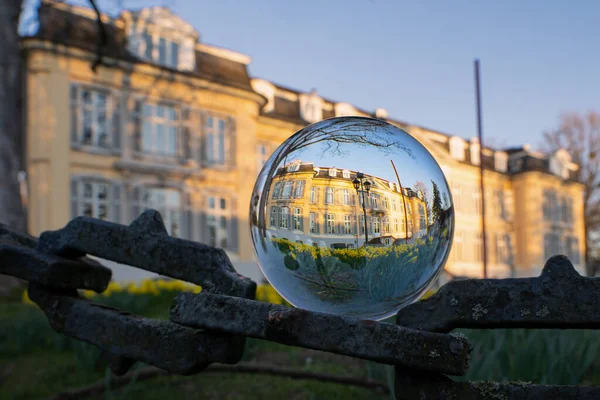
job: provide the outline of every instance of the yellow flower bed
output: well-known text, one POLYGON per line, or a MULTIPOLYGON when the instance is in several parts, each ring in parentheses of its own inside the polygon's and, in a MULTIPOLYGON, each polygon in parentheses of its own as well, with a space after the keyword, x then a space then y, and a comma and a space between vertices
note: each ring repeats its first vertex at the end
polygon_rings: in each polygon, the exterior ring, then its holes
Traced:
MULTIPOLYGON (((87 298, 92 298, 96 296, 100 296, 109 297, 114 294, 124 292, 136 295, 152 295, 156 296, 163 292, 169 291, 198 293, 202 291, 200 286, 177 280, 163 279, 145 279, 138 283, 132 282, 125 284, 120 284, 116 282, 110 282, 106 290, 100 294, 90 290, 81 290, 80 294, 87 298)), ((27 289, 22 294, 22 302, 26 304, 36 305, 28 296, 27 289)))
MULTIPOLYGON (((123 285, 112 281, 103 293, 99 294, 89 290, 83 290, 79 292, 86 298, 91 298, 97 296, 103 296, 108 297, 116 293, 125 292, 136 295, 151 295, 156 296, 165 291, 174 292, 187 292, 198 293, 202 290, 200 286, 177 280, 161 279, 146 279, 138 283, 133 282, 123 285)), ((270 284, 263 284, 257 286, 256 296, 256 300, 273 304, 288 304, 270 284)), ((36 305, 28 296, 27 289, 22 293, 22 302, 26 304, 36 305)), ((428 298, 436 292, 435 290, 428 290, 421 300, 428 298)))

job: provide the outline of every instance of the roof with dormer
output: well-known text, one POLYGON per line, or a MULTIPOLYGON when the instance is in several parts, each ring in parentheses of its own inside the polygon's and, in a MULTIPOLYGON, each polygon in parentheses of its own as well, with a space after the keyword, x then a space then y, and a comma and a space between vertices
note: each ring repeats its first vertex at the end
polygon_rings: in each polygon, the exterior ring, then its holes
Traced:
MULTIPOLYGON (((39 29, 34 35, 24 38, 25 41, 30 38, 42 40, 58 45, 64 45, 95 53, 97 49, 99 37, 96 17, 92 10, 88 8, 70 5, 55 1, 43 0, 38 12, 39 22, 39 29)), ((249 62, 249 57, 236 52, 205 44, 197 43, 195 47, 196 64, 193 71, 172 71, 194 76, 214 82, 254 92, 250 84, 250 78, 247 66, 249 62)), ((116 18, 103 15, 108 42, 103 51, 104 56, 133 63, 150 63, 130 52, 127 48, 128 39, 124 22, 124 14, 116 18)), ((194 36, 199 36, 191 25, 172 13, 167 7, 154 7, 133 12, 127 12, 133 19, 143 17, 151 21, 159 19, 161 24, 165 25, 165 29, 182 29, 184 33, 194 36)), ((158 68, 172 70, 167 67, 153 64, 158 68)))

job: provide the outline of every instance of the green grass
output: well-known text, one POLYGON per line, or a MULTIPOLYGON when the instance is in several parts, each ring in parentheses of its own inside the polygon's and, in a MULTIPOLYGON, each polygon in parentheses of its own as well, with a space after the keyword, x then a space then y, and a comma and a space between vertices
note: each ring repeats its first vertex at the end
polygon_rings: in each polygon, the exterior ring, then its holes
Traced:
MULTIPOLYGON (((41 310, 35 306, 22 304, 19 296, 0 303, 0 399, 13 399, 18 400, 47 398, 60 392, 92 384, 105 378, 107 369, 97 348, 65 337, 53 331, 41 310)), ((103 400, 132 399, 196 398, 214 399, 255 399, 276 398, 303 399, 390 399, 388 395, 369 390, 336 384, 258 375, 212 372, 188 377, 163 377, 138 383, 94 397, 103 400)), ((301 348, 252 339, 248 339, 243 360, 320 373, 366 378, 384 367, 376 364, 301 348)), ((95 298, 106 304, 150 317, 166 318, 174 293, 163 294, 155 296, 118 293, 108 298, 95 298)))

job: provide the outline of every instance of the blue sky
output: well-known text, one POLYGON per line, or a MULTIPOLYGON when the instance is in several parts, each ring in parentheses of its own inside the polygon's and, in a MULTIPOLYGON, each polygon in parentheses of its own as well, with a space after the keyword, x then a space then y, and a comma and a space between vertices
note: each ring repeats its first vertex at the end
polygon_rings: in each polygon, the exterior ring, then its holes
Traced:
MULTIPOLYGON (((582 0, 577 2, 547 1, 468 1, 320 0, 287 1, 179 0, 165 1, 121 0, 126 8, 139 8, 149 5, 166 5, 197 28, 203 42, 224 47, 251 55, 250 73, 299 90, 315 88, 324 97, 337 101, 347 101, 365 109, 386 108, 394 118, 466 138, 476 136, 473 59, 481 59, 484 134, 489 143, 505 145, 532 144, 535 148, 542 144, 542 132, 557 125, 560 113, 569 111, 584 112, 599 108, 600 34, 600 1, 582 0)), ((120 0, 98 0, 99 7, 113 12, 120 0)))

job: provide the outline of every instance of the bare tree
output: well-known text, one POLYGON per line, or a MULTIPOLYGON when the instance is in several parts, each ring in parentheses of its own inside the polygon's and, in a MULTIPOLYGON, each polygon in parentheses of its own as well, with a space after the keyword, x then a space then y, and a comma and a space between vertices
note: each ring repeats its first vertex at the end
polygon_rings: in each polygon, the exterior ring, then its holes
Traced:
POLYGON ((600 168, 600 114, 592 111, 585 114, 571 113, 563 114, 560 118, 559 128, 544 133, 545 149, 552 151, 562 148, 566 149, 570 154, 573 162, 579 165, 579 169, 575 172, 575 178, 585 185, 584 198, 586 261, 587 275, 593 275, 597 273, 593 254, 598 252, 600 243, 597 233, 600 227, 600 168))

